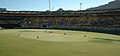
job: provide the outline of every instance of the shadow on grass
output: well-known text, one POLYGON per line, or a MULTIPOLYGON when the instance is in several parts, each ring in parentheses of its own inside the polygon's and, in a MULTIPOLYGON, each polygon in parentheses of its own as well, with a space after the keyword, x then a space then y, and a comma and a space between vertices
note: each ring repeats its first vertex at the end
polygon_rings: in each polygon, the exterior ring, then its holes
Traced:
POLYGON ((120 40, 111 39, 103 38, 93 38, 93 40, 91 41, 96 42, 120 42, 120 40))

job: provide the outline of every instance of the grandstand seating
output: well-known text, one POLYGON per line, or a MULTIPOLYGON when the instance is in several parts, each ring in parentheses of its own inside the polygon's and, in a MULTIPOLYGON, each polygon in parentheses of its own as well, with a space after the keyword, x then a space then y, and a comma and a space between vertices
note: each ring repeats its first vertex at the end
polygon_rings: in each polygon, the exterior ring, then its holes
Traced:
POLYGON ((79 11, 63 11, 65 10, 59 11, 60 10, 56 11, 43 11, 45 12, 41 11, 0 11, 0 24, 9 24, 7 25, 14 24, 22 25, 19 27, 26 28, 65 28, 72 29, 87 28, 120 28, 120 9, 111 9, 109 10, 95 10, 87 11, 89 10, 79 11))

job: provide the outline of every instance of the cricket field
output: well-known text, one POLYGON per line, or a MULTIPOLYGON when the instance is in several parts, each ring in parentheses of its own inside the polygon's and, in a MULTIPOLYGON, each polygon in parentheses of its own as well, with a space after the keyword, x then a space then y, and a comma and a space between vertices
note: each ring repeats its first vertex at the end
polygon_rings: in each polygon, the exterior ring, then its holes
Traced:
POLYGON ((102 33, 88 32, 80 31, 64 30, 58 30, 42 29, 1 29, 0 32, 0 56, 120 56, 120 35, 115 35, 102 33))

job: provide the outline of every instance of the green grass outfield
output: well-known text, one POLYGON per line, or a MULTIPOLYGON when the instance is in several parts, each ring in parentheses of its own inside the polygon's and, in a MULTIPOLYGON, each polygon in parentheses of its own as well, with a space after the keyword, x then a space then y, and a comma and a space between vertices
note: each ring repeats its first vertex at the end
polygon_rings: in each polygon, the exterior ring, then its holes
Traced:
POLYGON ((0 56, 120 56, 120 35, 115 35, 99 33, 90 32, 78 31, 62 30, 52 30, 46 29, 48 30, 42 29, 3 29, 5 30, 0 30, 0 56), (39 37, 38 39, 36 38, 39 37), (52 33, 49 33, 50 32, 52 33))

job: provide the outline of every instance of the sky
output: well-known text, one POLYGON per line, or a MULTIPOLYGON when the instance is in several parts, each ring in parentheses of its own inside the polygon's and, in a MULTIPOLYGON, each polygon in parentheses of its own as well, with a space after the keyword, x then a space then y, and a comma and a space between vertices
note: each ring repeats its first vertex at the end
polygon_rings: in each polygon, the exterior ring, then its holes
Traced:
MULTIPOLYGON (((23 10, 36 11, 44 11, 49 10, 49 2, 48 1, 50 0, 0 0, 0 8, 7 8, 7 10, 15 10, 19 11, 23 10)), ((58 10, 59 8, 63 8, 65 10, 80 10, 80 3, 82 3, 82 10, 84 10, 88 8, 95 7, 109 3, 110 1, 114 1, 112 0, 51 0, 51 8, 54 12, 54 10, 58 10)))

